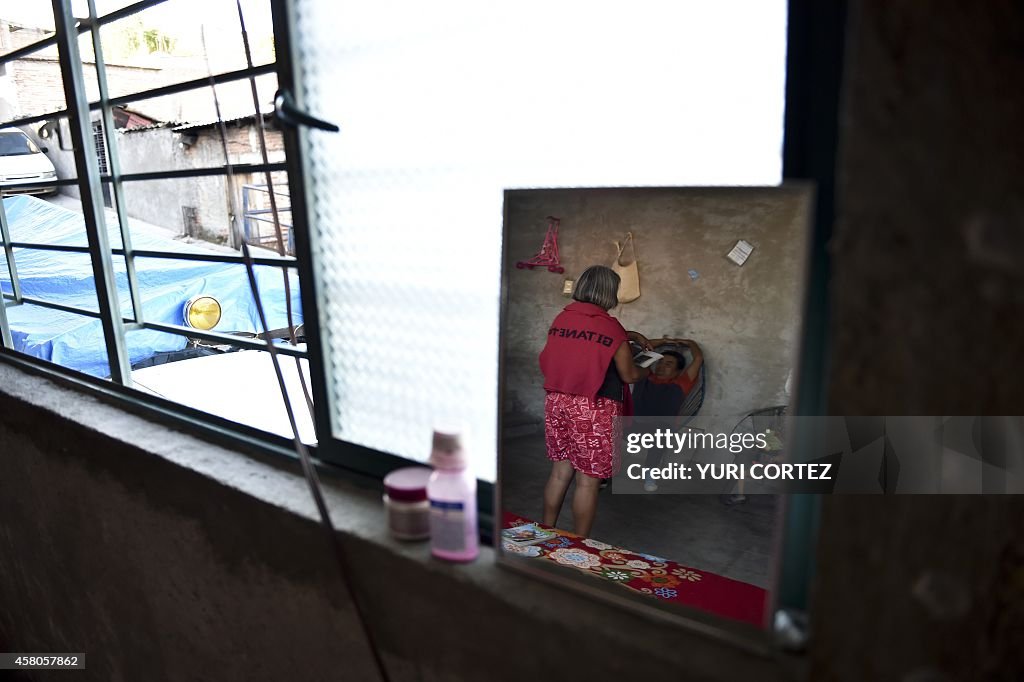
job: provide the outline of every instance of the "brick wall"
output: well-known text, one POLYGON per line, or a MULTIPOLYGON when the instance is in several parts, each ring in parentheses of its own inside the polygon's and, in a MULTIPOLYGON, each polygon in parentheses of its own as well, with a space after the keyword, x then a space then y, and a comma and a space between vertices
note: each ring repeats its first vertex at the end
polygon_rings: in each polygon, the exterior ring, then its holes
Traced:
MULTIPOLYGON (((16 116, 27 116, 61 110, 66 107, 60 67, 55 57, 28 57, 11 63, 7 70, 13 81, 15 98, 14 107, 16 116)), ((144 67, 106 65, 107 77, 113 94, 116 85, 117 91, 132 92, 145 90, 159 85, 163 80, 160 69, 144 67)), ((160 119, 174 119, 176 110, 172 98, 158 98, 146 101, 144 108, 145 113, 160 119)), ((84 63, 83 68, 87 96, 90 101, 98 100, 99 94, 95 63, 84 63)))

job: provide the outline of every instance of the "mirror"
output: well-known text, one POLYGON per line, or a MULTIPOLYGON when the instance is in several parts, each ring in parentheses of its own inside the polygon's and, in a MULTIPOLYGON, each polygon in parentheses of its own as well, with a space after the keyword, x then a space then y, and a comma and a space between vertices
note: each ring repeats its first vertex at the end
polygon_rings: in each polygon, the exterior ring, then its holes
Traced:
POLYGON ((516 568, 566 581, 592 594, 718 623, 761 628, 772 622, 786 521, 783 497, 722 480, 685 493, 647 476, 635 480, 624 474, 631 464, 655 468, 672 464, 674 455, 648 449, 632 454, 622 448, 629 422, 617 416, 631 403, 635 416, 662 417, 674 433, 774 433, 769 440, 726 457, 687 450, 683 454, 689 463, 773 462, 785 457, 785 416, 795 372, 812 193, 808 185, 788 185, 772 188, 661 188, 506 190, 502 330, 502 402, 497 521, 501 534, 501 561, 516 568), (605 312, 609 270, 618 274, 618 294, 605 312), (632 368, 649 363, 651 372, 632 368))

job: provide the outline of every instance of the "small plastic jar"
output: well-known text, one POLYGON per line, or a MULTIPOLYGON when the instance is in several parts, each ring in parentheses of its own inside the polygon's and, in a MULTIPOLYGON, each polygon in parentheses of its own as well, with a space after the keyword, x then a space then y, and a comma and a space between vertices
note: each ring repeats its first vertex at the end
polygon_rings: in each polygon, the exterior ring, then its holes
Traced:
POLYGON ((383 499, 386 511, 388 528, 392 536, 397 539, 406 541, 425 540, 430 537, 430 506, 427 496, 427 484, 432 471, 423 467, 409 467, 394 470, 384 478, 385 493, 383 499))

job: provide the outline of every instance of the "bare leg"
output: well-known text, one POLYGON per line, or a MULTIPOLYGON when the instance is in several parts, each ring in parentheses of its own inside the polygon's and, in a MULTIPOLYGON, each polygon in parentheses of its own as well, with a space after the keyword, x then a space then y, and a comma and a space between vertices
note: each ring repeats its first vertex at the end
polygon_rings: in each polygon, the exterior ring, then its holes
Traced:
POLYGON ((572 505, 574 520, 574 533, 583 536, 589 536, 595 517, 601 478, 590 477, 580 472, 576 472, 576 483, 572 505))
POLYGON ((544 500, 543 525, 555 527, 568 488, 573 478, 574 471, 569 460, 553 462, 550 475, 544 490, 544 500))
POLYGON ((745 495, 745 479, 739 479, 735 486, 736 493, 728 493, 720 498, 723 503, 729 506, 744 503, 747 499, 745 495))

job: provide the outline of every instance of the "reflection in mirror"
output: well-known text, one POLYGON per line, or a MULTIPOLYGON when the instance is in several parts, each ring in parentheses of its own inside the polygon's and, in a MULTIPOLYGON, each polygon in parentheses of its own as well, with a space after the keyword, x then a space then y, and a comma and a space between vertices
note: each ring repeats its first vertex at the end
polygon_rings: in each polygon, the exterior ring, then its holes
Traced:
POLYGON ((747 490, 725 480, 704 487, 699 494, 679 494, 651 477, 625 481, 622 473, 631 463, 656 468, 677 463, 727 464, 777 461, 785 457, 784 417, 793 378, 811 191, 806 185, 775 188, 520 190, 505 192, 506 223, 500 492, 503 559, 526 570, 561 573, 584 588, 666 608, 686 607, 762 628, 768 621, 783 511, 781 498, 747 484, 747 490), (737 452, 664 453, 651 449, 631 454, 612 447, 623 431, 622 414, 661 418, 675 432, 751 433, 772 430, 771 442, 737 452))

